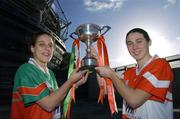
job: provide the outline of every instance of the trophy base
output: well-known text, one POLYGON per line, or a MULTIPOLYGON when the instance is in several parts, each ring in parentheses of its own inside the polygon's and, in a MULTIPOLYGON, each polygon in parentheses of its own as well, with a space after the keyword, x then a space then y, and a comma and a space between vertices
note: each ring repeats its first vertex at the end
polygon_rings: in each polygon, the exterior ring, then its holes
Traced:
POLYGON ((86 57, 88 56, 84 57, 81 63, 82 66, 92 67, 97 66, 97 60, 93 57, 86 57))
POLYGON ((91 66, 93 65, 89 66, 85 65, 87 66, 83 66, 79 68, 79 71, 88 70, 91 72, 89 74, 87 80, 90 80, 88 79, 93 80, 91 79, 97 80, 97 76, 95 68, 95 66, 91 66))
POLYGON ((95 58, 93 57, 84 57, 81 63, 82 66, 78 69, 80 70, 78 71, 89 70, 89 74, 90 73, 88 77, 88 78, 93 76, 96 80, 96 72, 95 67, 97 66, 97 62, 95 58))
POLYGON ((85 65, 87 66, 83 66, 79 68, 79 71, 88 70, 91 72, 96 72, 95 67, 96 66, 90 65, 91 66, 85 65))

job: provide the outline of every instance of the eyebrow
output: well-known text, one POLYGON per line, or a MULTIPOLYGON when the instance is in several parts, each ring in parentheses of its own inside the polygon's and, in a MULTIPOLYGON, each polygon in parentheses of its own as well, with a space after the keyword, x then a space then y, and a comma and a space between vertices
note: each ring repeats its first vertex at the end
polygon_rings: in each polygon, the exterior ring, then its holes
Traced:
MULTIPOLYGON (((143 40, 143 38, 136 38, 138 39, 134 39, 137 40, 143 40)), ((131 42, 131 40, 127 40, 127 42, 131 42)))
MULTIPOLYGON (((42 42, 46 42, 42 40, 38 40, 37 42, 41 43, 42 42)), ((52 41, 51 43, 53 43, 52 41)))
POLYGON ((138 40, 143 40, 143 38, 137 38, 139 39, 135 39, 138 40))

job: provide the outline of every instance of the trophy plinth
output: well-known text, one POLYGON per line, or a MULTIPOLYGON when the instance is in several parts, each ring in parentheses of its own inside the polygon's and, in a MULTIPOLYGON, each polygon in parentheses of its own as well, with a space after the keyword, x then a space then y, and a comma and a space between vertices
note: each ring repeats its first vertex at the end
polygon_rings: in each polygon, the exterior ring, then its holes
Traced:
POLYGON ((94 67, 98 66, 97 65, 97 60, 93 57, 87 57, 87 56, 83 58, 81 64, 81 66, 79 70, 84 70, 88 69, 90 71, 95 71, 94 67))

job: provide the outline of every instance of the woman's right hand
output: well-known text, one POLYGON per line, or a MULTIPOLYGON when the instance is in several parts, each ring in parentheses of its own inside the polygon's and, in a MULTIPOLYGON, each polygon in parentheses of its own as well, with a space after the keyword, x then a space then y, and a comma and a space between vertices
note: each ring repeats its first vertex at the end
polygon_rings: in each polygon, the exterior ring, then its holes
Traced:
POLYGON ((95 67, 96 72, 98 73, 100 77, 109 78, 110 78, 114 75, 114 71, 109 67, 107 66, 103 66, 101 67, 95 67))

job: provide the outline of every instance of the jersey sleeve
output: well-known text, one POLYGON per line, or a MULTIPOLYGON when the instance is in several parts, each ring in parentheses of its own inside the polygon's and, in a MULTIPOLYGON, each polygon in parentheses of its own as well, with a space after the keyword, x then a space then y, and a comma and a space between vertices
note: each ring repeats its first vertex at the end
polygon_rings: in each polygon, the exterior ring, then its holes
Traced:
POLYGON ((165 100, 167 91, 169 88, 172 82, 173 78, 173 74, 170 66, 168 62, 164 59, 160 59, 153 62, 147 67, 146 68, 141 75, 141 79, 142 78, 140 82, 137 86, 137 88, 145 91, 149 93, 154 97, 160 99, 158 100, 163 102, 165 100))
POLYGON ((25 106, 31 105, 32 104, 46 96, 50 94, 50 90, 47 87, 46 82, 42 79, 44 78, 41 73, 37 71, 37 69, 28 65, 21 67, 17 72, 15 78, 16 83, 17 87, 17 90, 20 94, 23 100, 25 106))

